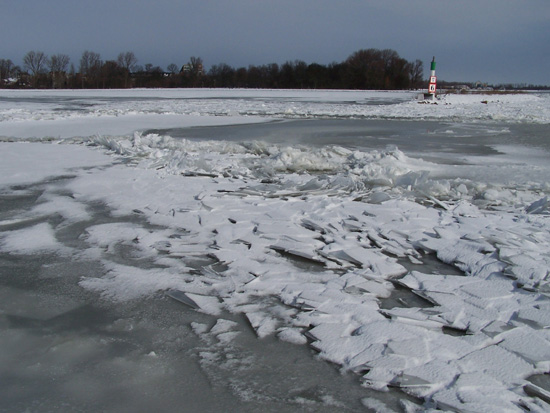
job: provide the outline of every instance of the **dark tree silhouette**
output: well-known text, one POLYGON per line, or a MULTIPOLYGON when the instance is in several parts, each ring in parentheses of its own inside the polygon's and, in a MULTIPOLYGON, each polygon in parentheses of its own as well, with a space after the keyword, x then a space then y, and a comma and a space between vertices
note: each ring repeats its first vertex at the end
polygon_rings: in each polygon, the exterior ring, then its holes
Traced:
POLYGON ((48 64, 50 71, 51 80, 52 88, 56 88, 65 87, 67 83, 67 75, 66 73, 69 65, 70 59, 68 55, 62 54, 57 54, 50 57, 48 64))
POLYGON ((0 82, 9 79, 16 74, 17 70, 17 68, 14 64, 10 59, 0 59, 0 82))
POLYGON ((137 58, 132 51, 120 53, 116 60, 102 61, 99 54, 87 50, 82 55, 78 72, 73 68, 67 74, 68 57, 62 54, 54 55, 49 59, 41 52, 31 51, 24 57, 24 67, 30 74, 20 73, 18 82, 5 80, 19 71, 10 60, 0 59, 0 87, 28 87, 30 78, 33 87, 109 88, 115 87, 221 87, 263 88, 354 89, 364 90, 373 89, 405 89, 422 87, 425 82, 423 62, 419 60, 410 62, 400 56, 395 50, 387 49, 381 50, 372 48, 359 50, 353 53, 344 62, 335 62, 325 65, 314 63, 309 64, 301 60, 288 61, 280 65, 276 63, 235 68, 225 63, 214 64, 206 73, 203 61, 200 57, 192 56, 186 64, 179 66, 172 62, 165 73, 161 67, 148 63, 143 67, 137 65, 137 58), (49 77, 43 70, 49 66, 49 77))
POLYGON ((47 56, 43 52, 39 51, 30 51, 23 57, 23 64, 25 69, 31 72, 32 80, 33 87, 38 87, 40 82, 40 75, 44 74, 44 73, 48 60, 47 56))
POLYGON ((80 74, 82 78, 82 87, 99 87, 101 68, 103 64, 99 54, 94 52, 89 51, 85 51, 82 55, 80 62, 80 74))
POLYGON ((118 54, 117 62, 118 66, 124 71, 124 88, 128 87, 131 72, 135 70, 138 61, 134 53, 130 51, 122 53, 118 54))

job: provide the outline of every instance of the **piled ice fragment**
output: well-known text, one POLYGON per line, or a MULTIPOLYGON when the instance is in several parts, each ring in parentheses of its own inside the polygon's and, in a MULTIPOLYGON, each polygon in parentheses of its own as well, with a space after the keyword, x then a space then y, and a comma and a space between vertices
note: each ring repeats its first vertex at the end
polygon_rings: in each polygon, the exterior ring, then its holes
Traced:
MULTIPOLYGON (((550 227, 546 213, 527 213, 526 209, 482 210, 466 199, 454 201, 423 198, 418 203, 418 193, 389 186, 372 189, 342 185, 352 176, 345 171, 340 177, 306 174, 272 175, 269 183, 261 183, 259 177, 190 176, 183 178, 164 172, 118 165, 95 173, 94 177, 83 174, 66 185, 75 195, 71 203, 105 201, 117 216, 139 215, 150 227, 138 223, 89 225, 84 240, 90 245, 85 255, 104 260, 105 275, 81 280, 81 285, 102 293, 108 299, 129 300, 163 290, 198 310, 216 316, 225 311, 244 314, 259 338, 273 335, 295 343, 309 342, 322 358, 361 375, 366 385, 381 390, 394 386, 439 408, 463 411, 520 411, 524 408, 542 412, 546 406, 535 385, 526 380, 529 376, 550 371, 549 264, 550 227), (394 299, 396 283, 425 300, 426 306, 384 305, 394 299), (150 268, 140 268, 118 262, 121 252, 150 268), (455 268, 454 272, 433 263, 434 258, 455 268)), ((17 230, 4 232, 0 244, 4 249, 26 235, 17 230)), ((88 219, 87 214, 67 215, 70 220, 88 219)), ((46 201, 65 205, 53 195, 46 201)), ((28 215, 45 214, 44 206, 28 215)), ((150 162, 148 151, 146 166, 159 165, 150 162)), ((407 177, 407 187, 416 183, 407 177)), ((54 236, 57 228, 47 228, 54 236)))

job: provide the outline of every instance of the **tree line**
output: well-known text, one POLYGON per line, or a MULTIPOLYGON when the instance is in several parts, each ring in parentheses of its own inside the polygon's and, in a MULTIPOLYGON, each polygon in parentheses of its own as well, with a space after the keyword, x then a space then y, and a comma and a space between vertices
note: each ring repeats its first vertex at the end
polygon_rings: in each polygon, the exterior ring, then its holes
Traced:
POLYGON ((389 90, 419 88, 425 86, 423 62, 417 59, 412 63, 401 57, 393 50, 363 49, 353 53, 343 62, 325 65, 314 63, 308 64, 302 60, 288 61, 282 64, 275 63, 235 68, 225 63, 214 64, 206 73, 201 57, 191 57, 188 63, 181 66, 172 63, 165 69, 149 63, 144 66, 138 65, 138 60, 133 52, 124 52, 119 54, 116 60, 102 60, 100 54, 90 51, 83 52, 77 69, 66 54, 58 54, 49 56, 39 51, 30 51, 24 56, 22 68, 13 64, 10 59, 0 59, 0 87, 21 88, 66 88, 75 89, 82 88, 187 87, 315 89, 382 89, 389 90))

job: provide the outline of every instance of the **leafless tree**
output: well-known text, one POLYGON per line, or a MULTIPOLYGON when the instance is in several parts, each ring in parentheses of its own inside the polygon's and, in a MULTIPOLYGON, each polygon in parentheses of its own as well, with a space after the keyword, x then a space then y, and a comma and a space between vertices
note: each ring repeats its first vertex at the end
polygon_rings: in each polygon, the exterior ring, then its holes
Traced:
POLYGON ((201 58, 192 56, 189 61, 189 65, 191 70, 191 73, 195 75, 202 75, 203 73, 203 62, 201 58))
POLYGON ((210 84, 215 87, 231 87, 234 85, 235 71, 232 67, 224 63, 220 63, 220 64, 212 66, 209 71, 208 74, 210 80, 210 84))
POLYGON ((13 63, 10 59, 0 59, 0 80, 2 80, 7 79, 11 77, 15 67, 13 63))
POLYGON ((36 76, 44 71, 45 67, 47 63, 47 56, 43 52, 37 51, 30 51, 23 57, 24 69, 31 71, 32 76, 36 76))
POLYGON ((395 50, 366 49, 355 52, 342 62, 334 62, 326 66, 314 63, 308 65, 302 60, 288 61, 280 66, 275 63, 265 65, 244 67, 236 69, 224 63, 212 66, 206 74, 202 58, 193 56, 178 70, 177 64, 171 63, 165 72, 161 67, 148 63, 143 66, 137 64, 137 59, 134 53, 130 51, 120 53, 116 60, 103 62, 97 52, 85 51, 80 60, 79 72, 75 72, 75 64, 70 64, 68 55, 57 54, 48 59, 44 53, 36 51, 28 52, 24 59, 23 71, 9 60, 0 59, 0 86, 27 86, 31 84, 35 87, 93 87, 115 88, 124 87, 203 87, 208 86, 221 87, 292 88, 384 89, 405 89, 422 87, 424 71, 422 61, 418 60, 410 62, 399 56, 395 50), (13 80, 9 80, 17 77, 17 85, 13 80))
POLYGON ((94 52, 89 51, 85 51, 82 55, 80 62, 80 73, 88 76, 92 75, 94 71, 101 67, 101 59, 99 54, 94 52))
POLYGON ((169 72, 172 74, 176 74, 179 70, 179 67, 174 63, 172 63, 168 65, 167 70, 169 72))
POLYGON ((47 64, 48 58, 43 52, 39 51, 29 51, 23 58, 24 69, 31 72, 32 80, 32 87, 38 87, 40 82, 40 75, 44 73, 45 67, 47 64))
POLYGON ((48 64, 49 67, 51 72, 56 73, 65 73, 67 70, 70 60, 69 56, 68 56, 64 54, 58 54, 50 57, 48 64))
POLYGON ((66 82, 66 74, 70 59, 68 55, 62 54, 58 54, 50 57, 48 61, 48 66, 49 66, 52 85, 53 88, 63 87, 66 82))
POLYGON ((416 87, 416 88, 420 87, 423 80, 424 70, 423 66, 423 62, 421 60, 417 59, 416 61, 411 64, 410 72, 411 82, 412 87, 416 87))
POLYGON ((180 73, 184 74, 183 79, 183 86, 188 87, 199 87, 203 85, 203 79, 202 78, 204 74, 203 63, 202 59, 200 57, 196 57, 192 56, 188 63, 183 66, 180 73))
POLYGON ((86 79, 89 85, 96 86, 97 88, 102 65, 102 62, 99 54, 94 52, 86 51, 82 54, 80 61, 80 72, 83 77, 83 84, 86 79))
POLYGON ((130 51, 122 53, 118 54, 117 62, 119 66, 124 70, 124 87, 128 87, 128 83, 131 72, 135 71, 137 64, 137 59, 134 53, 130 51))
POLYGON ((120 67, 128 71, 128 72, 132 72, 134 70, 138 60, 133 52, 129 51, 130 52, 121 53, 118 55, 117 62, 120 67))

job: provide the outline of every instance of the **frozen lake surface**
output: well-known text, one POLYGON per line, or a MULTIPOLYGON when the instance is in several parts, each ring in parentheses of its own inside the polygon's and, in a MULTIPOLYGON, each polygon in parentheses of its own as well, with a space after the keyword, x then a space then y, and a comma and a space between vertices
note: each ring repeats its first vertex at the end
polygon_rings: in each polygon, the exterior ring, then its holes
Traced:
POLYGON ((413 92, 201 90, 125 90, 117 91, 0 91, 0 346, 0 411, 153 411, 261 411, 547 411, 549 407, 550 327, 550 95, 544 94, 442 96, 436 105, 417 101, 413 92))

